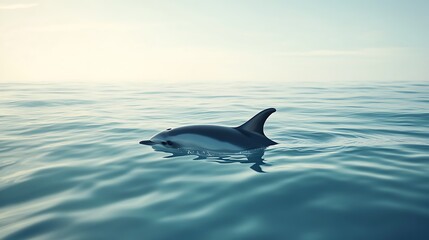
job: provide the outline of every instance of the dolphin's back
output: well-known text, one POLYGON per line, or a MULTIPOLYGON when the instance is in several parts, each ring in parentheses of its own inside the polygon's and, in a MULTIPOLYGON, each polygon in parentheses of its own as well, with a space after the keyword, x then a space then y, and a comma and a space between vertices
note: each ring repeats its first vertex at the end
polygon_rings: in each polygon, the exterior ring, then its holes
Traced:
POLYGON ((188 126, 185 126, 177 128, 171 130, 170 133, 171 136, 185 134, 196 134, 209 136, 217 139, 221 140, 226 137, 224 136, 233 134, 232 135, 236 134, 237 131, 235 129, 228 127, 212 125, 192 125, 188 126))
MULTIPOLYGON (((212 139, 211 143, 212 142, 218 142, 218 145, 228 146, 232 150, 237 150, 233 148, 236 148, 242 150, 246 150, 266 147, 273 144, 273 142, 264 136, 259 134, 244 130, 243 129, 227 127, 211 125, 193 125, 189 126, 186 126, 173 129, 169 132, 169 136, 183 139, 184 135, 189 139, 193 139, 197 145, 200 144, 204 144, 204 140, 212 139)), ((211 147, 215 147, 213 146, 206 146, 206 148, 211 147)))

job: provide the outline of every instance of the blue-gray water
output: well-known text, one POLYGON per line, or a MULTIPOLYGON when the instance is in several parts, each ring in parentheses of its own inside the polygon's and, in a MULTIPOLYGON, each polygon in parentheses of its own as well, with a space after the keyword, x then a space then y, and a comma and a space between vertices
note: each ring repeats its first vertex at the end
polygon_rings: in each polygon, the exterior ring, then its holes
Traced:
POLYGON ((165 84, 0 84, 0 239, 272 239, 325 240, 364 239, 429 239, 429 83, 405 83, 277 84, 262 82, 258 84, 219 84, 213 83, 165 84), (278 109, 266 122, 265 133, 280 144, 267 148, 264 156, 263 173, 255 172, 248 163, 236 156, 226 160, 214 158, 195 160, 195 156, 166 157, 170 154, 154 151, 149 146, 138 145, 139 141, 167 128, 191 124, 211 124, 237 126, 267 106, 278 109))

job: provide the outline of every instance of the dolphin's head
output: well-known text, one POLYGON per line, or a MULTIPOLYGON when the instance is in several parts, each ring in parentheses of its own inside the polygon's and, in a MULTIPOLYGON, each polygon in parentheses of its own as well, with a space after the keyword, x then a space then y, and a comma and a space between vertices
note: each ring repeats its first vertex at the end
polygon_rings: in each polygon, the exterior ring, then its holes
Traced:
POLYGON ((141 144, 145 145, 149 145, 153 147, 155 149, 161 150, 166 149, 174 149, 179 147, 179 145, 175 142, 171 140, 171 136, 170 132, 173 129, 169 128, 155 135, 149 140, 145 140, 138 142, 141 144))

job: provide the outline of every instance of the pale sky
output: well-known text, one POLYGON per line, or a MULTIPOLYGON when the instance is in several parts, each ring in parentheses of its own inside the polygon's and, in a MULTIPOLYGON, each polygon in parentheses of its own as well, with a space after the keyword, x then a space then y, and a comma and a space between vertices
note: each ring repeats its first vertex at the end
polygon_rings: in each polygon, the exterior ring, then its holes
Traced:
POLYGON ((152 1, 136 0, 0 0, 0 82, 77 81, 215 81, 415 81, 429 81, 429 0, 357 0, 353 1, 335 0, 276 1, 272 0, 173 0, 169 1, 157 0, 152 1))

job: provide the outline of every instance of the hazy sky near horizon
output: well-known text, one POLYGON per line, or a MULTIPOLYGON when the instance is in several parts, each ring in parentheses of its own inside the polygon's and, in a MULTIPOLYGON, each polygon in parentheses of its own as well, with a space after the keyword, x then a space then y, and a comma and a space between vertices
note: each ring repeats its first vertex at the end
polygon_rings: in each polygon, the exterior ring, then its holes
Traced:
POLYGON ((344 1, 340 0, 287 1, 221 0, 193 1, 187 0, 155 1, 123 0, 0 0, 0 82, 33 81, 153 81, 161 80, 178 81, 188 80, 197 81, 269 81, 395 81, 408 80, 429 81, 429 1, 369 0, 344 1))

